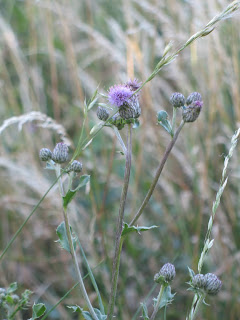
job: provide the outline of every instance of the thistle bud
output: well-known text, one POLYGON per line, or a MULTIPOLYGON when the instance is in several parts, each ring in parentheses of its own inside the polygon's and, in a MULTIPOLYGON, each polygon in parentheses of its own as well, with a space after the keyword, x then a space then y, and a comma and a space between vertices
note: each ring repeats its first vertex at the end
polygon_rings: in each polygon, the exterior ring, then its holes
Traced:
POLYGON ((14 294, 12 295, 13 303, 16 304, 18 303, 20 299, 18 295, 14 294))
POLYGON ((184 108, 182 112, 182 117, 185 123, 186 122, 194 122, 198 117, 201 111, 203 103, 202 101, 193 101, 192 104, 187 107, 184 108))
POLYGON ((105 121, 107 120, 110 114, 108 110, 107 109, 100 106, 98 106, 97 112, 97 116, 100 120, 105 121))
POLYGON ((39 156, 42 161, 47 161, 52 159, 52 152, 47 148, 42 148, 39 153, 39 156))
POLYGON ((184 95, 178 92, 174 92, 176 93, 173 93, 170 99, 170 101, 174 108, 179 108, 183 106, 184 106, 185 102, 185 98, 184 95))
POLYGON ((192 279, 192 286, 195 288, 200 288, 198 289, 204 288, 206 280, 205 282, 205 276, 202 274, 196 274, 192 279))
POLYGON ((222 283, 217 276, 211 273, 209 273, 205 275, 205 284, 204 286, 205 292, 209 294, 210 295, 215 295, 220 291, 222 284, 222 283))
POLYGON ((67 173, 72 172, 78 173, 82 171, 82 163, 76 160, 75 159, 67 169, 66 171, 67 173))
POLYGON ((188 96, 186 100, 186 104, 189 105, 193 103, 191 102, 198 101, 202 101, 202 97, 200 93, 196 92, 191 93, 189 96, 188 96))
POLYGON ((67 161, 68 159, 68 146, 64 143, 60 142, 62 143, 58 143, 55 147, 52 154, 52 159, 57 163, 63 163, 67 161))
POLYGON ((161 269, 160 269, 159 273, 155 274, 154 279, 154 281, 158 283, 165 284, 171 282, 174 278, 176 274, 174 265, 169 263, 165 263, 161 269))
POLYGON ((134 118, 138 118, 141 114, 141 109, 139 104, 138 97, 137 96, 133 96, 127 101, 129 102, 125 102, 119 109, 119 113, 122 119, 126 120, 127 119, 134 118))

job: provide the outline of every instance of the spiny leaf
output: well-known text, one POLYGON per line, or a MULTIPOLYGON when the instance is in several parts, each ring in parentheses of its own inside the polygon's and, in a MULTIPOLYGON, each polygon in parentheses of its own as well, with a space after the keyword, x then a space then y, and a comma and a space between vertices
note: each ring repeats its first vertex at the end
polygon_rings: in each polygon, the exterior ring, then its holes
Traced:
POLYGON ((66 209, 68 205, 73 199, 76 194, 76 193, 80 188, 84 186, 89 182, 90 178, 90 176, 88 175, 82 175, 79 180, 79 183, 76 189, 72 190, 68 190, 67 194, 63 197, 62 196, 63 201, 63 205, 64 209, 66 209))
POLYGON ((45 313, 46 309, 45 305, 42 303, 35 304, 35 302, 32 308, 33 312, 32 318, 30 319, 34 320, 40 317, 45 313))
MULTIPOLYGON (((61 247, 70 253, 71 253, 66 231, 65 222, 63 222, 57 227, 56 232, 59 238, 56 242, 60 243, 61 247)), ((73 242, 74 250, 76 247, 76 239, 72 234, 72 229, 70 226, 71 234, 73 242)))
POLYGON ((140 304, 142 307, 142 318, 145 320, 149 320, 150 319, 148 315, 148 311, 147 307, 145 303, 140 303, 140 304))
POLYGON ((124 227, 122 232, 122 236, 124 236, 128 234, 128 233, 135 232, 139 234, 140 234, 141 231, 146 231, 154 228, 158 228, 159 227, 154 225, 150 227, 140 226, 138 227, 134 226, 130 226, 126 223, 124 223, 124 227))
MULTIPOLYGON (((171 304, 175 295, 171 293, 171 288, 172 287, 168 286, 166 287, 165 287, 161 300, 159 307, 159 309, 160 309, 168 305, 169 304, 171 304)), ((152 299, 154 300, 154 304, 156 304, 157 300, 157 298, 152 299)))
MULTIPOLYGON (((91 315, 88 311, 84 311, 83 308, 82 308, 78 306, 66 306, 74 312, 78 312, 78 313, 82 314, 85 320, 93 320, 92 316, 91 315)), ((94 309, 95 313, 98 319, 99 320, 105 320, 107 319, 107 315, 103 315, 99 309, 95 308, 94 309)))

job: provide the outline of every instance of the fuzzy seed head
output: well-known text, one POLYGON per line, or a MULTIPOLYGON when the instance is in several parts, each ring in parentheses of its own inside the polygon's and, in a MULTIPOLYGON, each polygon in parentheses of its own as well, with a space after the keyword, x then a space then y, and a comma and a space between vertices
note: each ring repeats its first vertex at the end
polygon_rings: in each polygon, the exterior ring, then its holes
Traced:
POLYGON ((68 146, 64 143, 60 142, 62 143, 58 143, 55 147, 52 154, 52 158, 55 162, 60 164, 66 162, 68 159, 68 146))
POLYGON ((183 106, 184 106, 185 102, 185 98, 183 94, 178 92, 174 92, 176 93, 173 93, 170 99, 170 101, 174 108, 179 108, 183 106))
POLYGON ((205 287, 204 285, 205 292, 209 294, 210 295, 216 295, 220 290, 222 286, 222 283, 217 276, 211 273, 209 273, 205 275, 205 287))
POLYGON ((200 93, 196 92, 191 93, 189 96, 188 96, 186 100, 186 104, 189 105, 193 103, 195 101, 202 101, 202 97, 200 93))
POLYGON ((186 122, 194 122, 198 117, 201 111, 203 104, 203 102, 201 101, 193 101, 192 104, 183 109, 182 113, 182 117, 185 123, 186 122))
POLYGON ((198 288, 200 289, 204 288, 206 280, 205 282, 205 276, 202 274, 196 274, 192 279, 192 285, 194 288, 198 288))
POLYGON ((48 161, 52 159, 52 152, 47 148, 42 148, 39 153, 39 156, 42 161, 48 161))
POLYGON ((172 281, 176 275, 176 273, 174 265, 170 263, 165 263, 158 273, 154 276, 154 281, 158 283, 164 284, 168 283, 172 281))
POLYGON ((100 120, 105 121, 107 120, 110 114, 108 110, 106 108, 99 106, 98 107, 97 112, 97 116, 100 120))

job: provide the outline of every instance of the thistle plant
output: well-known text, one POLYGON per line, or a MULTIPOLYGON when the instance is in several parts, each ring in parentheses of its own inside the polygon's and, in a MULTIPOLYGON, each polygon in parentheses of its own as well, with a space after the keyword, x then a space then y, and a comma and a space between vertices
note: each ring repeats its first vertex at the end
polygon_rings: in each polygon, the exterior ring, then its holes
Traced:
MULTIPOLYGON (((126 239, 130 233, 139 233, 157 228, 157 225, 147 226, 139 226, 137 222, 147 207, 155 190, 169 156, 184 126, 194 126, 199 117, 204 110, 203 104, 204 98, 199 92, 175 92, 169 98, 172 109, 171 116, 164 110, 159 110, 156 116, 159 132, 164 129, 168 135, 168 144, 162 157, 159 162, 152 180, 144 198, 133 216, 126 222, 125 212, 132 166, 132 143, 136 128, 141 125, 141 112, 144 107, 141 103, 141 89, 149 82, 153 80, 162 68, 173 61, 186 48, 196 40, 209 34, 213 31, 217 23, 233 14, 240 6, 240 1, 234 1, 221 13, 215 17, 201 30, 192 36, 175 52, 171 53, 172 45, 167 45, 160 60, 152 73, 145 81, 141 82, 137 79, 131 79, 121 84, 116 84, 110 87, 107 95, 96 89, 89 101, 84 102, 82 125, 77 144, 71 158, 69 147, 65 142, 58 142, 52 151, 45 145, 39 152, 40 160, 46 163, 46 168, 55 172, 56 179, 18 230, 1 254, 0 259, 3 257, 51 189, 57 184, 62 203, 63 222, 58 226, 56 231, 61 248, 67 251, 71 257, 77 279, 77 285, 84 300, 86 311, 81 305, 67 306, 72 311, 78 313, 86 320, 111 320, 118 316, 115 306, 118 295, 118 282, 120 273, 122 250, 126 239), (78 159, 100 132, 105 129, 113 130, 121 147, 121 153, 124 157, 125 167, 121 195, 119 201, 118 217, 114 229, 115 238, 110 240, 115 251, 112 258, 111 283, 108 302, 104 305, 101 292, 98 287, 78 237, 78 233, 69 216, 69 205, 79 191, 90 183, 90 176, 82 173, 85 169, 83 164, 78 159), (95 307, 85 286, 84 279, 80 266, 78 249, 80 249, 81 257, 85 262, 91 282, 96 293, 99 307, 95 307), (86 136, 88 115, 95 110, 98 121, 86 136)), ((228 163, 233 154, 240 132, 240 128, 233 136, 228 156, 225 158, 221 181, 212 210, 202 251, 198 263, 198 274, 189 268, 190 278, 189 283, 189 289, 194 295, 190 311, 186 310, 188 320, 194 320, 208 296, 215 296, 221 291, 222 283, 218 276, 213 273, 202 274, 202 268, 206 257, 214 241, 211 236, 215 216, 222 194, 227 183, 226 175, 228 163)), ((171 284, 176 275, 175 266, 170 263, 165 263, 154 277, 154 281, 159 290, 157 297, 153 299, 153 307, 144 302, 140 306, 144 320, 154 320, 164 307, 166 320, 167 307, 174 301, 175 293, 171 293, 171 284)), ((26 293, 27 297, 24 301, 7 288, 0 290, 0 306, 4 311, 8 320, 13 319, 18 311, 26 306, 30 292, 26 293)), ((31 319, 36 319, 43 315, 46 309, 42 304, 33 305, 33 315, 31 319)), ((46 318, 50 311, 42 318, 46 318)))

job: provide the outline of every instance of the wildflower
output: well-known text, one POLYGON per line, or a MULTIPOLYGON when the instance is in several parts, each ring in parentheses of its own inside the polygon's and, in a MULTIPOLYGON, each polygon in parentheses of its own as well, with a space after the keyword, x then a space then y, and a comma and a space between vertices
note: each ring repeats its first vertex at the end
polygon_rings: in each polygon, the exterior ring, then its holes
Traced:
POLYGON ((57 163, 63 163, 67 161, 68 159, 68 147, 65 143, 61 142, 62 143, 58 143, 55 147, 52 154, 52 159, 57 163))
POLYGON ((174 278, 176 274, 174 265, 170 263, 167 263, 163 265, 163 266, 160 270, 154 277, 154 281, 158 283, 165 284, 171 282, 174 278))
POLYGON ((52 152, 47 148, 42 148, 39 153, 39 156, 42 161, 47 161, 52 159, 52 152))
POLYGON ((107 109, 100 106, 99 106, 97 110, 97 117, 101 120, 106 121, 108 118, 110 113, 109 112, 107 109))
POLYGON ((139 89, 142 83, 141 82, 137 82, 139 81, 135 78, 134 80, 129 80, 125 85, 125 86, 130 88, 131 91, 135 91, 139 89))
POLYGON ((185 98, 183 94, 178 92, 174 92, 176 93, 173 93, 170 99, 170 101, 174 108, 179 108, 183 106, 184 106, 185 102, 185 98))
POLYGON ((205 278, 205 283, 204 288, 205 292, 209 294, 210 295, 216 295, 220 290, 222 286, 222 283, 217 276, 211 273, 209 273, 204 276, 205 278))
POLYGON ((187 105, 191 105, 194 101, 202 101, 202 97, 200 93, 196 92, 191 93, 188 97, 187 96, 186 103, 187 105))
POLYGON ((132 92, 130 88, 126 86, 122 85, 114 85, 116 86, 112 86, 109 90, 108 97, 109 101, 111 104, 116 106, 119 107, 123 106, 123 104, 128 102, 128 99, 132 96, 132 92))
POLYGON ((204 102, 196 100, 198 101, 193 101, 190 105, 184 108, 183 109, 182 113, 182 117, 185 123, 186 122, 194 122, 198 117, 201 111, 203 104, 203 103, 204 102))

